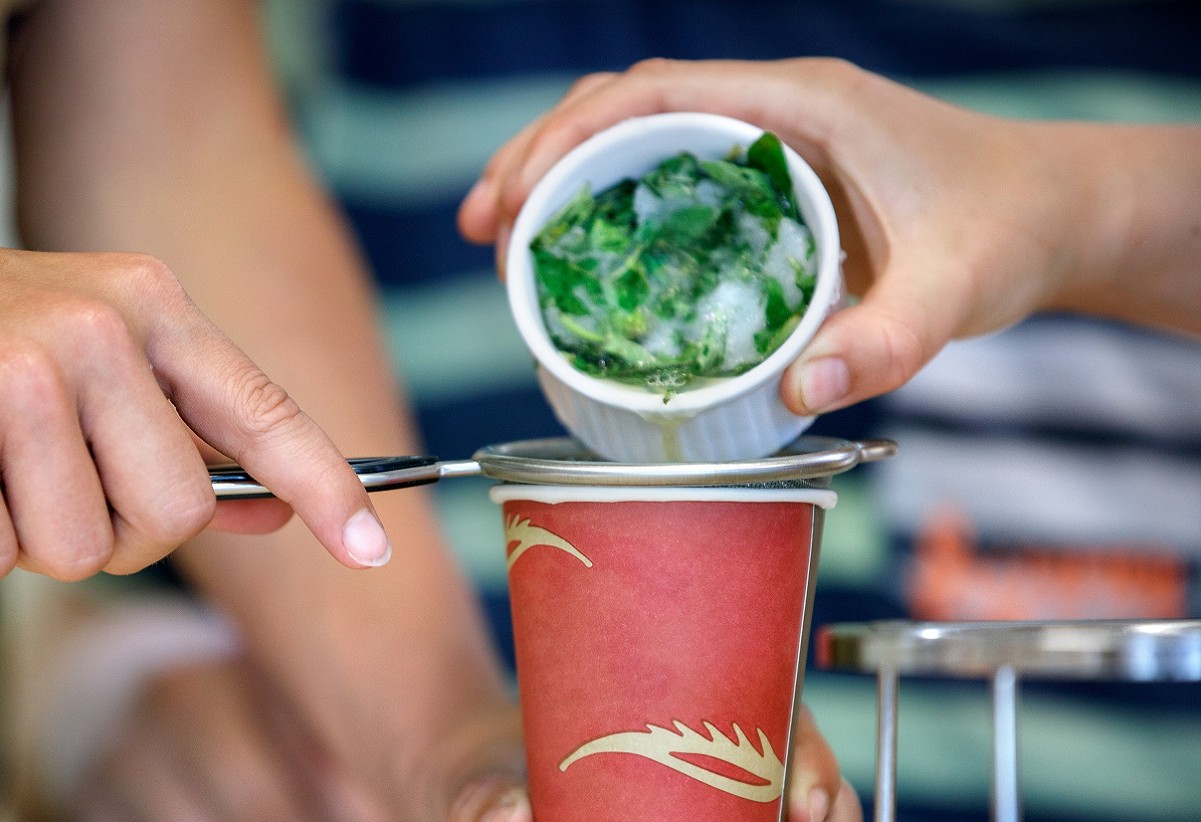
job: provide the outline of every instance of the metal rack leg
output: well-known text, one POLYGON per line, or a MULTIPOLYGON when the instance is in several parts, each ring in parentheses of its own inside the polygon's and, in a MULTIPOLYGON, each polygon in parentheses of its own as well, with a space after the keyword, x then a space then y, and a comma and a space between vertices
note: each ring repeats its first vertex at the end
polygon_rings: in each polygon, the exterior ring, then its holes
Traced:
POLYGON ((896 808, 897 726, 898 674, 895 670, 880 668, 877 677, 877 750, 874 813, 875 822, 895 822, 896 808))
POLYGON ((830 670, 877 675, 877 741, 875 819, 879 822, 896 822, 898 677, 908 675, 991 681, 993 708, 993 777, 991 809, 995 822, 1018 822, 1022 819, 1018 754, 1018 699, 1019 675, 1042 680, 1156 682, 1201 682, 1201 620, 1097 620, 1036 622, 917 622, 890 620, 822 626, 819 657, 830 670))
POLYGON ((995 671, 992 681, 993 718, 993 821, 998 822, 1021 822, 1018 781, 1017 722, 1017 675, 1011 666, 1002 666, 995 671))

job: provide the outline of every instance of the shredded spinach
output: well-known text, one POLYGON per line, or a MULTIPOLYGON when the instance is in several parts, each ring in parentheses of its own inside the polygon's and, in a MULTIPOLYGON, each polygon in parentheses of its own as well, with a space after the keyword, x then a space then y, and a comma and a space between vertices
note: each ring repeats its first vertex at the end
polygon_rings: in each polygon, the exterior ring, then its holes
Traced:
POLYGON ((736 146, 723 160, 701 160, 686 151, 668 158, 638 180, 626 179, 598 193, 583 187, 531 242, 541 307, 551 339, 573 364, 585 373, 648 387, 668 399, 695 379, 735 376, 758 364, 787 338, 810 302, 816 280, 815 246, 793 198, 791 179, 781 143, 775 135, 766 132, 745 151, 736 146))

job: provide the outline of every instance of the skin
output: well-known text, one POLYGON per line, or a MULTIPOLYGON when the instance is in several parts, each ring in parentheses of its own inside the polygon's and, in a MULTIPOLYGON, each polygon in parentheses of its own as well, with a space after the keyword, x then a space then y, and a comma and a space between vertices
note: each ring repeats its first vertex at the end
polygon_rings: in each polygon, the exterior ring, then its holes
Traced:
MULTIPOLYGON (((191 442, 191 431, 271 484, 302 516, 273 531, 288 509, 223 502, 220 523, 268 533, 251 536, 208 529, 173 555, 197 590, 232 619, 244 639, 244 659, 172 673, 151 688, 77 801, 79 819, 304 818, 527 821, 518 715, 469 588, 454 564, 427 494, 419 488, 375 496, 375 511, 398 541, 396 561, 368 572, 352 571, 326 558, 317 541, 337 550, 348 517, 367 506, 357 479, 345 477, 340 455, 421 453, 374 324, 374 298, 366 271, 338 215, 306 170, 294 145, 263 53, 254 4, 243 0, 42 0, 31 6, 10 47, 21 230, 33 253, 4 252, 2 274, 27 290, 0 313, 41 346, 60 387, 56 413, 93 445, 92 478, 75 498, 54 485, 57 512, 91 501, 91 520, 72 527, 94 539, 103 499, 118 497, 123 463, 171 471, 174 481, 200 487, 206 448, 191 442), (76 337, 78 316, 97 316, 98 334, 76 337), (119 422, 132 402, 146 407, 133 422, 119 422), (49 316, 60 334, 34 333, 49 316), (128 383, 115 398, 105 396, 106 385, 128 383)), ((814 798, 852 820, 859 810, 816 726, 802 722, 794 819, 805 820, 814 798)), ((135 544, 118 542, 109 558, 68 556, 58 568, 38 554, 42 569, 70 579, 98 569, 130 570, 205 522, 204 501, 180 502, 174 492, 159 497, 192 513, 135 544)), ((40 487, 66 481, 85 459, 79 445, 40 487)), ((6 502, 12 508, 13 444, 3 447, 6 502)), ((31 565, 23 525, 14 561, 31 565)), ((32 413, 32 403, 8 410, 11 419, 32 413)))
MULTIPOLYGON (((91 19, 64 3, 47 3, 32 12, 14 42, 9 67, 17 170, 17 219, 29 251, 0 249, 0 528, 0 579, 16 566, 63 580, 79 580, 101 571, 128 574, 156 561, 210 524, 250 533, 277 528, 295 511, 329 552, 348 567, 360 568, 387 562, 389 545, 369 499, 332 440, 289 395, 199 311, 164 258, 143 253, 157 246, 185 268, 210 263, 163 240, 149 244, 145 238, 173 220, 185 225, 204 213, 182 214, 188 203, 164 203, 166 192, 152 190, 145 178, 186 162, 148 133, 131 133, 122 116, 144 119, 165 114, 148 97, 142 109, 126 113, 109 102, 137 83, 140 55, 106 53, 84 27, 91 19), (284 501, 218 507, 208 483, 205 461, 239 461, 284 501)), ((182 155, 194 141, 230 139, 209 129, 174 147, 182 155)))
MULTIPOLYGON (((341 494, 342 454, 421 453, 377 335, 368 276, 341 222, 307 172, 293 144, 262 50, 254 2, 44 0, 31 6, 10 48, 22 236, 44 256, 30 255, 28 285, 50 303, 63 289, 103 293, 116 314, 149 317, 156 328, 126 344, 133 367, 160 377, 173 401, 232 370, 269 411, 259 445, 242 447, 234 438, 216 442, 227 455, 255 465, 300 422, 327 438, 303 437, 277 455, 293 484, 315 498, 308 504, 341 532, 347 495, 352 513, 370 504, 353 474, 352 493, 341 494), (247 356, 289 392, 286 396, 250 374, 247 356), (200 310, 208 317, 205 334, 167 321, 180 313, 197 328, 200 310), (235 345, 244 353, 235 366, 212 367, 235 345), (171 345, 184 360, 163 366, 159 350, 171 345), (139 250, 137 256, 102 257, 89 252, 139 250), (182 296, 160 305, 161 292, 182 296)), ((404 541, 393 564, 361 573, 332 562, 301 520, 256 537, 208 530, 177 552, 178 565, 199 590, 240 625, 252 663, 302 725, 329 751, 330 761, 396 820, 478 819, 449 813, 460 792, 485 775, 495 785, 519 785, 522 755, 515 711, 467 585, 454 565, 425 493, 379 494, 373 509, 404 541)), ((145 443, 137 420, 110 448, 123 459, 145 443)), ((215 398, 189 421, 194 430, 218 429, 215 398)), ((140 469, 163 462, 157 450, 135 460, 140 469)), ((183 429, 192 462, 178 470, 204 470, 183 429)), ((86 372, 78 381, 99 392, 107 386, 86 372)), ((217 764, 226 752, 214 746, 201 760, 217 764)), ((75 353, 88 354, 95 342, 77 341, 75 353)), ((158 472, 148 472, 155 492, 163 496, 158 472)), ((209 713, 191 717, 198 724, 214 721, 209 713)), ((56 495, 56 511, 72 507, 56 495)))
POLYGON ((557 159, 591 135, 627 117, 670 111, 705 111, 737 117, 773 131, 809 161, 832 195, 846 253, 845 276, 859 303, 832 316, 782 379, 781 393, 791 409, 802 416, 836 409, 889 391, 905 383, 950 340, 1001 329, 1039 310, 1066 310, 1192 334, 1201 332, 1201 128, 1194 126, 1137 126, 1003 120, 954 107, 835 59, 798 59, 773 62, 682 62, 650 59, 623 73, 585 76, 556 107, 500 148, 460 208, 459 225, 464 235, 478 242, 497 242, 502 261, 508 229, 533 185, 557 159))

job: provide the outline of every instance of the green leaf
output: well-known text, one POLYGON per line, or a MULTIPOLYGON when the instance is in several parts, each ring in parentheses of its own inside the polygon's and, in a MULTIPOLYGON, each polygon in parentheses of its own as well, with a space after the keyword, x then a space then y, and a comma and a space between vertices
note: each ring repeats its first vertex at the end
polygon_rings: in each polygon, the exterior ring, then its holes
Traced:
POLYGON ((686 247, 690 244, 701 241, 704 236, 713 229, 721 214, 719 210, 710 206, 698 205, 684 208, 674 211, 659 225, 655 240, 666 242, 679 247, 686 247))
POLYGON ((784 324, 773 330, 765 329, 755 335, 756 350, 765 357, 777 349, 789 337, 799 324, 801 316, 793 315, 784 324))
POLYGON ((793 314, 784 295, 783 287, 776 279, 767 279, 763 284, 767 299, 765 310, 765 327, 772 332, 786 323, 793 314))
POLYGON ((590 186, 586 183, 577 193, 543 229, 534 239, 534 246, 544 248, 550 247, 573 227, 583 224, 594 209, 595 201, 591 194, 590 186))
POLYGON ((782 219, 795 211, 787 168, 779 140, 765 136, 744 153, 737 145, 724 160, 701 160, 686 151, 667 158, 639 180, 626 179, 594 195, 583 186, 531 242, 539 297, 555 342, 576 368, 599 377, 641 384, 669 399, 695 378, 731 376, 754 366, 746 362, 732 369, 724 367, 728 319, 698 317, 698 305, 725 281, 737 280, 757 287, 737 292, 762 292, 763 298, 745 309, 764 312, 764 327, 754 340, 763 357, 770 353, 797 323, 812 294, 814 279, 805 260, 792 261, 803 297, 801 306, 788 306, 781 283, 762 270, 782 219), (662 199, 653 217, 640 224, 632 203, 639 184, 662 199), (642 343, 653 335, 675 337, 679 354, 658 357, 642 343), (747 227, 747 220, 758 221, 759 228, 747 227))
POLYGON ((592 221, 588 236, 589 247, 597 251, 620 254, 625 252, 629 246, 631 240, 629 231, 627 227, 611 222, 602 217, 598 217, 592 221))
POLYGON ((716 372, 724 358, 728 333, 728 325, 724 318, 720 322, 716 322, 708 326, 697 348, 695 357, 694 374, 700 375, 716 372))
POLYGON ((793 182, 781 141, 773 133, 765 131, 749 148, 747 154, 748 165, 762 171, 770 180, 775 189, 785 200, 784 213, 796 220, 800 221, 799 213, 793 197, 793 182))
POLYGON ((615 334, 610 334, 604 339, 604 351, 623 361, 627 367, 640 370, 656 367, 657 358, 643 347, 635 342, 615 334))
POLYGON ((649 285, 645 274, 640 267, 630 267, 615 281, 615 289, 618 307, 629 313, 642 306, 649 294, 649 285))
POLYGON ((559 322, 563 328, 583 341, 593 343, 604 343, 605 336, 582 326, 571 317, 566 315, 559 316, 559 322))
POLYGON ((728 161, 703 161, 700 166, 713 181, 727 188, 731 198, 746 202, 757 201, 776 202, 777 198, 770 178, 762 170, 745 166, 740 166, 728 161))
POLYGON ((544 304, 548 302, 554 305, 564 314, 583 315, 589 313, 586 305, 578 295, 576 289, 587 290, 589 278, 585 272, 571 262, 555 256, 542 249, 536 249, 533 251, 541 300, 544 304))

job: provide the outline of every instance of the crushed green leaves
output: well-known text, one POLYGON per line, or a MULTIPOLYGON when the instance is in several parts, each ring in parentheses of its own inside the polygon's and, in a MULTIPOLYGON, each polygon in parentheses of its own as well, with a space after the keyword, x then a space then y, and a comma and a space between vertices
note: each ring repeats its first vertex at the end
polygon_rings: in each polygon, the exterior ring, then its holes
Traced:
POLYGON ((591 375, 644 386, 664 395, 665 401, 697 379, 737 376, 765 359, 792 331, 812 299, 817 269, 814 239, 799 215, 782 146, 777 136, 765 132, 746 152, 736 146, 724 160, 702 160, 685 151, 668 158, 639 180, 626 179, 594 195, 586 186, 531 241, 541 309, 552 340, 577 368, 591 375))

